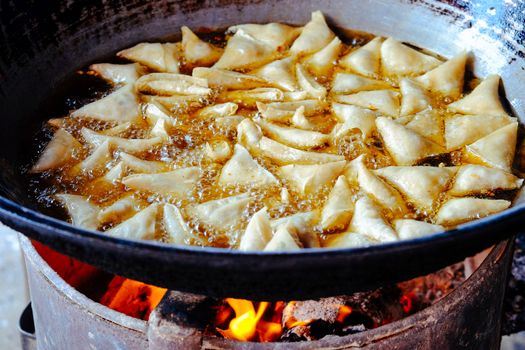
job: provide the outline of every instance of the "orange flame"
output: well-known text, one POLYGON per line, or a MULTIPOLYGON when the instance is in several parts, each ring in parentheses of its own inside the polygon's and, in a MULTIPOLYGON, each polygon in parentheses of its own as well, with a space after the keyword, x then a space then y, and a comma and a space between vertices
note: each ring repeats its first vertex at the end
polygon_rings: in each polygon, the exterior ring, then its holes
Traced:
POLYGON ((100 303, 112 309, 133 317, 145 320, 148 320, 149 316, 152 311, 160 302, 167 290, 137 281, 117 276, 110 282, 107 291, 101 299, 100 303))
MULTIPOLYGON (((279 309, 283 310, 279 303, 272 308, 268 309, 271 304, 267 302, 260 302, 256 308, 253 302, 247 300, 228 298, 225 300, 234 311, 235 317, 230 321, 228 329, 225 330, 217 328, 217 331, 222 334, 225 338, 242 341, 250 341, 269 342, 277 340, 280 336, 282 332, 282 327, 280 321, 279 309), (271 311, 269 315, 271 319, 270 321, 263 319, 267 310, 271 311)), ((223 314, 229 311, 219 311, 218 319, 223 319, 228 317, 223 314)))

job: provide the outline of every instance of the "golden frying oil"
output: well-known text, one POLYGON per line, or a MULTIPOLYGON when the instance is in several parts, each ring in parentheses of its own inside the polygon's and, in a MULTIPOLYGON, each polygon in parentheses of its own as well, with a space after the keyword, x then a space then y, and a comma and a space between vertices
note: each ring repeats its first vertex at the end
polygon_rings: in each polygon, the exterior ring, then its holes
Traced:
MULTIPOLYGON (((171 169, 194 166, 201 167, 203 174, 191 198, 181 199, 156 194, 132 192, 120 183, 110 183, 99 174, 84 174, 72 177, 68 175, 70 169, 89 154, 91 150, 85 143, 82 150, 69 163, 54 171, 31 176, 35 187, 35 198, 43 208, 53 208, 56 216, 64 218, 64 214, 52 197, 58 193, 68 193, 86 196, 94 203, 104 207, 109 205, 131 193, 142 208, 156 201, 184 206, 249 192, 255 199, 244 212, 239 225, 230 228, 225 232, 220 232, 201 223, 189 216, 185 217, 195 236, 188 244, 222 247, 235 247, 250 217, 258 210, 266 206, 271 216, 275 218, 322 208, 331 187, 323 188, 311 196, 303 197, 289 189, 290 200, 284 204, 281 200, 281 187, 274 186, 262 189, 241 187, 223 187, 216 184, 223 164, 213 163, 203 155, 205 142, 227 141, 232 149, 236 142, 236 130, 220 126, 211 118, 197 116, 198 109, 188 113, 173 113, 175 125, 166 127, 171 139, 167 143, 138 156, 142 159, 166 162, 171 169)), ((316 151, 342 155, 349 161, 362 154, 366 154, 365 162, 368 168, 375 169, 395 165, 391 157, 384 148, 380 136, 375 132, 368 140, 363 141, 358 132, 348 134, 332 146, 327 146, 316 151)), ((83 143, 80 130, 84 127, 100 132, 106 131, 116 126, 116 124, 81 118, 62 117, 51 120, 45 127, 51 131, 61 126, 83 143)), ((125 138, 147 138, 151 127, 143 117, 140 121, 112 135, 125 138)), ((373 38, 372 34, 343 30, 338 30, 346 37, 344 53, 350 52, 373 38)), ((427 159, 422 163, 436 166, 457 166, 463 163, 462 154, 459 150, 433 159, 427 159)), ((317 125, 320 132, 329 133, 336 124, 328 109, 323 114, 309 118, 317 125)), ((222 31, 209 31, 204 35, 216 45, 224 46, 226 38, 222 31)), ((429 221, 435 212, 422 212, 412 209, 402 218, 415 218, 429 221)), ((275 174, 278 166, 267 159, 255 157, 256 161, 275 174)), ((444 111, 450 102, 437 96, 433 96, 433 105, 444 111)), ((239 108, 237 115, 252 117, 258 112, 255 108, 239 108)), ((156 238, 162 241, 167 239, 163 227, 159 223, 156 238)), ((384 215, 390 221, 398 218, 391 211, 385 210, 384 215)), ((118 223, 109 222, 100 227, 103 232, 118 223)), ((325 87, 330 88, 330 78, 318 79, 325 87)), ((393 85, 392 89, 398 91, 397 82, 383 77, 393 85)), ((192 67, 183 66, 181 71, 189 75, 192 67)), ((106 165, 107 171, 118 162, 114 160, 106 165)), ((43 140, 35 149, 42 149, 47 141, 43 140)), ((439 202, 445 201, 445 194, 440 197, 439 202)), ((114 149, 114 159, 119 151, 114 149)), ((467 81, 466 86, 473 87, 471 83, 467 81)), ((206 105, 217 101, 205 101, 206 105)), ((323 240, 327 236, 319 232, 323 240)), ((342 70, 336 67, 333 73, 342 70)), ((356 187, 353 195, 357 195, 356 187)))

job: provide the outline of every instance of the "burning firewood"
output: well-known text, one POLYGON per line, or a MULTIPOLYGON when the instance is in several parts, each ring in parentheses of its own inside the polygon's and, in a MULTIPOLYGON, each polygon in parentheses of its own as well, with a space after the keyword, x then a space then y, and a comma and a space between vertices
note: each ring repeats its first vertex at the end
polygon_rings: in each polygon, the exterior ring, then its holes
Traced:
POLYGON ((402 305, 399 303, 400 291, 396 286, 377 289, 371 292, 356 293, 348 296, 342 296, 305 301, 289 302, 283 312, 283 326, 285 331, 281 339, 290 341, 319 339, 329 334, 343 335, 363 331, 402 318, 404 314, 402 305))

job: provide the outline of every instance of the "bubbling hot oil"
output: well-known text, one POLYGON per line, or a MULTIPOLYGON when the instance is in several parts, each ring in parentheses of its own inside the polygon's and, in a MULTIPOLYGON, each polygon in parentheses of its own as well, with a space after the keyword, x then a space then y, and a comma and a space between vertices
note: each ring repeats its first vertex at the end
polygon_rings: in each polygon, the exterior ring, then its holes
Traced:
MULTIPOLYGON (((203 224, 197 218, 186 215, 185 220, 195 236, 185 243, 194 245, 233 248, 238 245, 240 237, 252 215, 265 206, 273 219, 322 208, 330 191, 330 185, 308 196, 302 196, 283 183, 290 195, 283 202, 282 193, 283 187, 277 186, 262 188, 238 186, 226 188, 217 184, 223 163, 215 163, 204 156, 205 143, 227 141, 232 150, 237 141, 235 128, 216 124, 213 118, 199 116, 197 109, 190 112, 178 113, 172 110, 173 124, 165 126, 171 139, 161 146, 155 147, 140 155, 140 159, 165 162, 172 169, 196 166, 203 171, 192 195, 183 199, 164 194, 143 193, 132 191, 119 182, 111 184, 101 176, 117 164, 119 150, 113 149, 113 159, 104 169, 94 173, 70 176, 70 169, 87 156, 90 150, 86 143, 70 162, 55 170, 31 176, 32 191, 37 202, 48 211, 52 209, 55 216, 65 218, 63 211, 53 197, 56 193, 68 193, 86 196, 95 204, 105 207, 126 196, 132 195, 142 209, 153 203, 171 203, 181 207, 245 193, 255 198, 243 212, 239 222, 223 231, 219 231, 203 224)), ((395 164, 383 145, 381 138, 376 132, 364 142, 358 130, 352 130, 335 143, 315 150, 322 152, 343 155, 348 162, 366 153, 366 166, 371 169, 378 169, 395 164)), ((118 126, 114 123, 102 122, 86 118, 74 118, 66 117, 50 120, 46 126, 48 137, 53 128, 62 127, 82 142, 81 128, 85 127, 102 133, 118 126)), ((144 117, 123 130, 113 129, 113 136, 139 139, 148 137, 151 126, 144 117)), ((371 34, 346 31, 338 31, 344 32, 346 39, 345 53, 373 38, 371 34)), ((103 96, 103 91, 93 93, 92 87, 80 85, 80 90, 71 97, 66 98, 67 105, 74 109, 82 106, 74 99, 85 102, 85 96, 103 96)), ((322 114, 310 118, 317 126, 319 132, 330 133, 336 122, 328 110, 322 114)), ((462 164, 461 152, 454 152, 443 157, 425 160, 433 165, 454 166, 462 164)), ((412 207, 402 218, 411 218, 429 221, 436 212, 421 212, 412 207)), ((219 46, 224 46, 228 37, 222 32, 210 32, 202 36, 219 46)), ((266 158, 255 157, 256 161, 272 173, 276 173, 278 165, 266 158)), ((170 242, 161 220, 158 220, 156 240, 170 242)), ((256 109, 240 108, 235 114, 251 118, 257 115, 256 109)), ((449 102, 436 95, 432 96, 433 104, 443 111, 449 102)), ((389 221, 401 218, 398 214, 384 209, 385 218, 389 221)), ((98 229, 105 231, 115 226, 119 222, 106 222, 98 229)), ((320 77, 319 82, 329 89, 331 83, 329 77, 320 77)), ((48 138, 39 140, 35 148, 42 149, 48 138)), ((191 74, 191 67, 182 65, 181 73, 191 74)), ((355 203, 358 193, 358 186, 354 184, 352 188, 355 203)), ((314 228, 323 240, 327 237, 318 229, 314 228)), ((465 84, 472 89, 475 85, 474 81, 465 84)), ((85 72, 79 72, 80 76, 93 77, 85 72)), ((216 101, 200 101, 209 106, 216 101)), ((336 67, 333 73, 342 72, 341 68, 336 67)), ((396 86, 397 82, 381 77, 396 86)), ((440 201, 444 201, 446 196, 441 196, 440 201)))

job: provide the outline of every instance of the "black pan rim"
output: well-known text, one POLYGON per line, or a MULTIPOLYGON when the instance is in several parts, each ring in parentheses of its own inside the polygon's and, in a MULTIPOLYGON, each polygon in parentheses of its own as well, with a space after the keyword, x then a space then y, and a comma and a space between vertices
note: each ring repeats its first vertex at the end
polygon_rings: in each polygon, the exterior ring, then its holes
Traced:
MULTIPOLYGON (((87 239, 100 241, 113 245, 119 245, 124 247, 169 253, 206 255, 227 257, 238 256, 265 258, 288 257, 308 256, 306 257, 323 256, 330 254, 378 254, 396 250, 417 249, 433 243, 437 244, 455 240, 467 242, 470 235, 477 235, 491 227, 508 223, 522 219, 525 223, 525 203, 514 206, 499 213, 463 224, 453 229, 440 232, 418 238, 355 248, 311 248, 292 251, 273 252, 251 251, 242 251, 234 249, 175 245, 156 241, 126 239, 106 235, 102 232, 83 229, 75 226, 67 222, 47 215, 19 204, 0 195, 0 217, 5 216, 14 219, 22 219, 54 231, 61 236, 78 239, 87 239)), ((510 236, 518 230, 510 230, 506 236, 510 236)))

